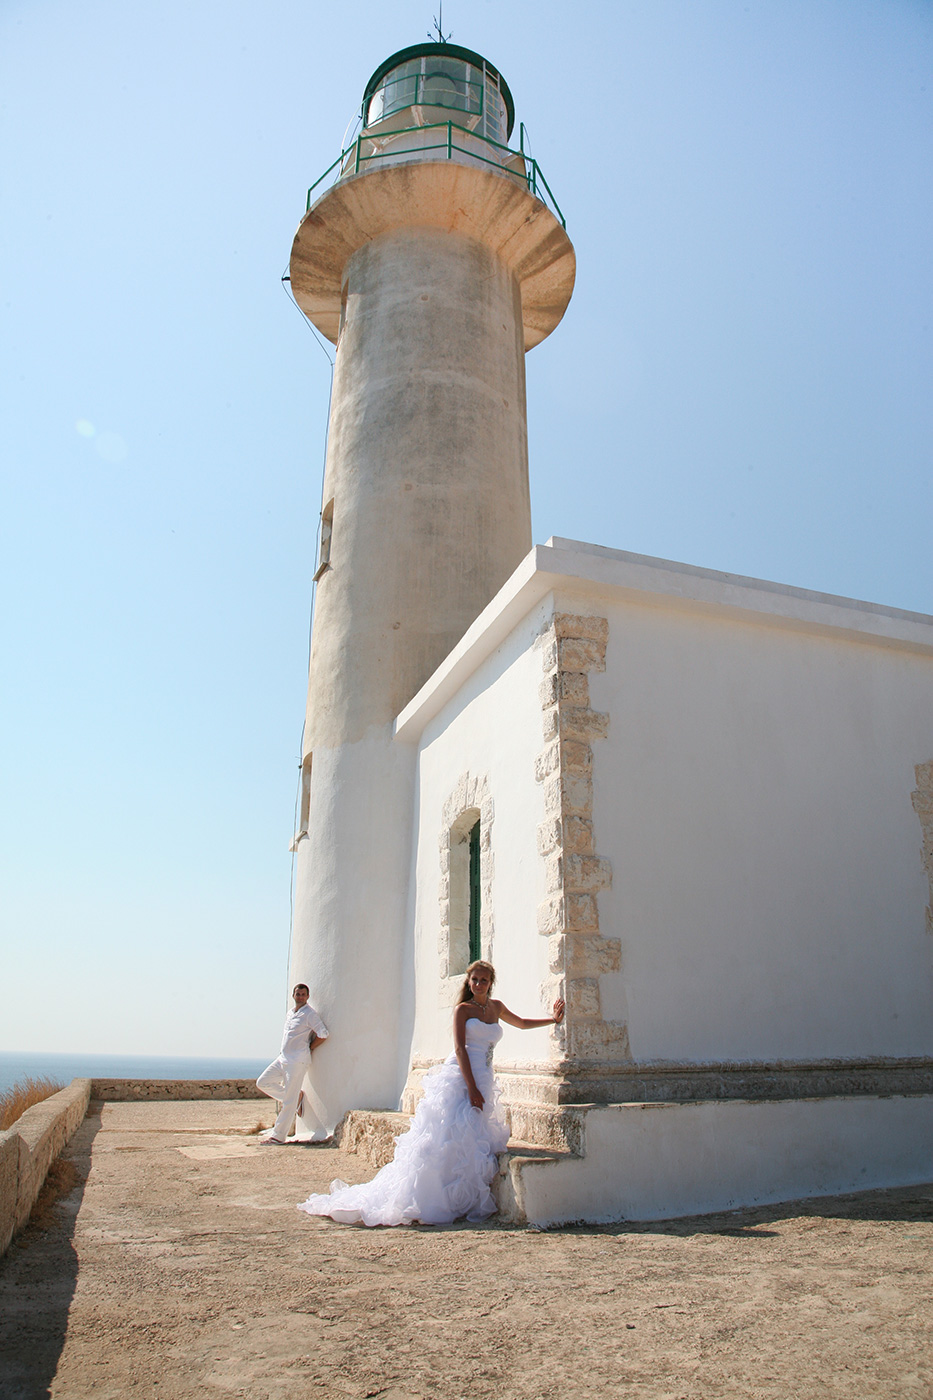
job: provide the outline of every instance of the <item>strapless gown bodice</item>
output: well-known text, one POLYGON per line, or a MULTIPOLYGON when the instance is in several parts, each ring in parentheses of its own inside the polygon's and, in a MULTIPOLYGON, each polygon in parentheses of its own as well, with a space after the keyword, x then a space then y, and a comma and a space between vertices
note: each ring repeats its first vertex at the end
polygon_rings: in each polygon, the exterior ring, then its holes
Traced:
POLYGON ((490 1188, 498 1168, 496 1155, 508 1145, 509 1128, 492 1071, 492 1052, 503 1034, 501 1026, 472 1016, 466 1023, 465 1041, 474 1080, 485 1101, 481 1110, 470 1105, 467 1087, 455 1053, 425 1075, 424 1092, 408 1131, 397 1138, 394 1159, 369 1182, 354 1187, 334 1180, 330 1193, 313 1195, 298 1207, 311 1215, 327 1215, 337 1221, 370 1225, 395 1225, 417 1221, 426 1224, 448 1223, 464 1217, 475 1222, 486 1218, 497 1210, 490 1188))
MULTIPOLYGON (((477 1061, 491 1068, 493 1052, 503 1033, 501 1025, 497 1022, 487 1023, 476 1016, 466 1020, 465 1037, 466 1048, 473 1067, 477 1061)), ((447 1058, 446 1064, 457 1064, 455 1050, 447 1058)))

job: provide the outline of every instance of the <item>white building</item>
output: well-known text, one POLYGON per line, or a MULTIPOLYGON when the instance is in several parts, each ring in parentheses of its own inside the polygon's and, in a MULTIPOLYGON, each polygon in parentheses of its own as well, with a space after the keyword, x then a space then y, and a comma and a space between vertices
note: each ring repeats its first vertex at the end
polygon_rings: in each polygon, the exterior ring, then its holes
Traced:
POLYGON ((392 56, 366 85, 361 136, 342 156, 335 185, 310 206, 292 250, 292 287, 303 310, 338 345, 322 518, 298 860, 293 980, 307 980, 333 1036, 317 1054, 308 1103, 329 1128, 349 1109, 411 1107, 423 1069, 449 1052, 451 1004, 471 955, 493 960, 505 1002, 526 1015, 563 993, 569 1008, 561 1029, 520 1034, 507 1028, 497 1058, 517 1140, 550 1152, 512 1156, 502 1183, 504 1206, 532 1221, 647 1218, 930 1178, 933 1143, 933 619, 564 540, 530 548, 522 354, 557 326, 573 287, 573 251, 538 168, 507 146, 513 103, 500 74, 470 50, 428 43, 392 56))

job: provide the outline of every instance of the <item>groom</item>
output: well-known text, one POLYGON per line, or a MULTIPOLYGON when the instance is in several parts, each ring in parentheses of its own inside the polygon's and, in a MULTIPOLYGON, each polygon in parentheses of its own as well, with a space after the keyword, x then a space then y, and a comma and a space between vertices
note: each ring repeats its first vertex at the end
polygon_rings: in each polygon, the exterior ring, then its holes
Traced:
MULTIPOLYGON (((260 1139, 261 1145, 284 1145, 296 1111, 300 1111, 303 1081, 310 1065, 312 1048, 329 1035, 327 1029, 317 1012, 309 1003, 309 990, 306 984, 300 983, 293 989, 294 1009, 286 1019, 280 1053, 276 1060, 264 1070, 257 1080, 257 1086, 262 1092, 279 1101, 280 1110, 270 1134, 260 1139)), ((312 1140, 319 1136, 316 1132, 312 1140)))

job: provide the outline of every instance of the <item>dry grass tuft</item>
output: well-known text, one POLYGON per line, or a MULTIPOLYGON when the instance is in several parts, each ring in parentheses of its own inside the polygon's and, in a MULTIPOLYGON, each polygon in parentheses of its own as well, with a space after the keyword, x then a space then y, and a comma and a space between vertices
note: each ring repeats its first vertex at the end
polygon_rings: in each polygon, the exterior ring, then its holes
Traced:
POLYGON ((0 1131, 10 1128, 26 1109, 60 1091, 65 1086, 43 1076, 42 1078, 27 1078, 18 1082, 10 1088, 0 1093, 0 1131))

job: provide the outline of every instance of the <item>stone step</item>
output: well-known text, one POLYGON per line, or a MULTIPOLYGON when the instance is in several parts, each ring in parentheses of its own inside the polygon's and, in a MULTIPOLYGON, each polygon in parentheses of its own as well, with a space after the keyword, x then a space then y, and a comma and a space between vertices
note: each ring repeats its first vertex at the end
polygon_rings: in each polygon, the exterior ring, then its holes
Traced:
POLYGON ((409 1128, 411 1121, 410 1115, 397 1112, 358 1109, 348 1111, 335 1130, 334 1143, 344 1150, 357 1154, 370 1166, 377 1170, 391 1161, 394 1154, 395 1139, 409 1128))
MULTIPOLYGON (((335 1141, 342 1149, 358 1155, 376 1171, 393 1159, 396 1138, 407 1130, 411 1122, 411 1116, 405 1113, 373 1110, 352 1110, 347 1113, 335 1132, 335 1141)), ((506 1151, 498 1155, 499 1170, 492 1189, 498 1204, 500 1222, 512 1224, 528 1223, 524 1208, 523 1168, 533 1163, 537 1166, 573 1161, 574 1155, 568 1150, 544 1148, 512 1139, 506 1151)))

